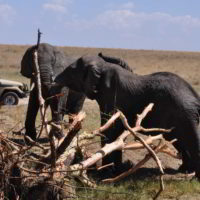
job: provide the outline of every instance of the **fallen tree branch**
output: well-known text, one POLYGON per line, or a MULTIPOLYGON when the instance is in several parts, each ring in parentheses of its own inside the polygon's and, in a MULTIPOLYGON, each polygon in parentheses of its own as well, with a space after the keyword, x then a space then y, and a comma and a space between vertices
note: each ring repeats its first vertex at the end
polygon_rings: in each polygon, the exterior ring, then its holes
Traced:
MULTIPOLYGON (((132 174, 133 173, 142 166, 150 159, 152 158, 152 157, 150 153, 148 154, 140 161, 134 166, 126 172, 125 172, 114 178, 110 179, 104 179, 103 182, 106 183, 111 183, 116 182, 132 174)), ((154 147, 154 152, 157 153, 162 151, 162 149, 166 147, 166 143, 162 144, 157 145, 159 146, 154 147)), ((174 141, 173 139, 172 144, 174 141)))
POLYGON ((103 126, 96 130, 91 133, 95 134, 100 134, 101 133, 110 127, 120 116, 120 112, 119 111, 115 113, 103 126))
MULTIPOLYGON (((135 139, 140 141, 144 146, 151 154, 152 156, 155 160, 160 170, 161 174, 164 174, 163 168, 159 159, 156 154, 153 150, 145 141, 142 137, 138 136, 135 130, 130 127, 128 123, 126 118, 122 112, 120 116, 120 117, 126 129, 130 131, 131 133, 135 138, 135 139)), ((144 129, 141 129, 141 123, 143 119, 144 119, 147 114, 147 113, 151 111, 154 105, 153 103, 150 103, 144 110, 142 113, 143 114, 137 115, 136 128, 139 132, 140 131, 144 129)))
MULTIPOLYGON (((74 170, 80 170, 79 174, 80 173, 81 175, 81 171, 86 169, 90 166, 94 164, 105 156, 116 150, 120 150, 124 149, 126 145, 125 144, 124 140, 131 134, 130 131, 136 133, 134 132, 139 131, 143 128, 141 126, 137 126, 127 131, 126 131, 116 139, 117 140, 109 144, 106 144, 102 149, 98 151, 89 158, 88 159, 83 161, 80 163, 69 167, 69 169, 74 170)), ((123 121, 125 117, 121 112, 118 111, 103 127, 101 130, 101 128, 93 132, 93 133, 97 133, 96 134, 102 131, 105 127, 107 128, 113 124, 116 119, 120 117, 123 121)), ((146 107, 141 115, 139 115, 139 120, 140 122, 136 124, 140 124, 142 120, 151 109, 153 106, 151 103, 150 106, 146 107)), ((147 146, 145 141, 143 139, 142 141, 142 145, 146 147, 147 146)), ((160 139, 162 138, 163 139, 161 135, 160 135, 156 138, 160 139)), ((166 130, 162 129, 163 132, 167 132, 169 130, 166 130)), ((158 162, 161 167, 162 171, 163 171, 160 161, 158 162)), ((151 154, 152 153, 152 149, 150 149, 151 154)), ((153 152, 153 155, 155 155, 155 152, 153 152)), ((157 157, 156 155, 156 159, 159 160, 157 157)), ((125 121, 124 124, 126 125, 125 121)), ((141 140, 140 137, 139 140, 141 140)), ((148 149, 149 151, 149 146, 148 149)))
MULTIPOLYGON (((80 129, 80 125, 83 120, 85 117, 86 116, 84 112, 80 112, 76 117, 65 134, 65 136, 59 141, 56 149, 55 150, 56 154, 55 163, 57 162, 56 160, 65 152, 67 148, 71 143, 73 139, 77 133, 80 129)), ((41 160, 40 161, 40 162, 48 164, 50 163, 52 158, 51 157, 51 151, 46 157, 41 160)), ((37 168, 41 168, 43 166, 39 165, 38 164, 37 168)))
MULTIPOLYGON (((133 150, 142 149, 144 148, 143 144, 142 144, 139 142, 133 142, 126 144, 124 148, 124 150, 133 150)), ((167 145, 166 144, 165 148, 163 148, 160 152, 164 153, 176 159, 181 159, 180 154, 179 156, 178 152, 173 152, 169 146, 167 145)), ((156 136, 149 136, 145 141, 148 145, 153 143, 154 141, 163 139, 163 138, 162 134, 160 134, 156 136)), ((178 140, 175 140, 177 139, 173 140, 173 143, 178 140)), ((164 142, 167 143, 172 144, 166 141, 164 142)))
MULTIPOLYGON (((40 108, 40 112, 42 119, 42 124, 44 124, 47 137, 49 137, 50 144, 51 150, 51 158, 52 172, 56 167, 56 156, 55 143, 53 138, 53 134, 48 134, 50 133, 50 129, 48 123, 47 125, 47 120, 45 116, 45 110, 46 112, 45 106, 45 102, 42 96, 41 84, 40 73, 38 61, 38 54, 37 50, 35 50, 34 55, 34 60, 35 74, 36 82, 38 93, 38 97, 40 108)), ((40 34, 38 31, 38 42, 40 42, 40 34)), ((51 175, 53 179, 53 173, 51 175)), ((39 48, 39 43, 37 45, 39 48)), ((43 129, 43 126, 42 127, 43 129)))

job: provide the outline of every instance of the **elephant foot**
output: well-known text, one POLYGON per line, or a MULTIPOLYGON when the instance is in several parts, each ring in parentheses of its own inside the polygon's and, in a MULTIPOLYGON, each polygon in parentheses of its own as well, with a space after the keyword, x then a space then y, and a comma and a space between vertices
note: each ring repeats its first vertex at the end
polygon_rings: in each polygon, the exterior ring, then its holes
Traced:
POLYGON ((195 172, 195 176, 198 180, 200 183, 200 170, 198 170, 195 172))
POLYGON ((26 131, 25 136, 28 136, 30 139, 29 139, 26 137, 24 137, 24 141, 27 146, 28 144, 28 146, 32 144, 33 143, 29 140, 31 139, 33 141, 36 141, 36 132, 31 132, 33 133, 27 132, 26 131))
MULTIPOLYGON (((193 166, 183 163, 179 168, 178 170, 180 173, 184 173, 188 174, 189 173, 193 173, 195 170, 193 166)), ((200 176, 200 171, 199 174, 200 176)))
POLYGON ((25 135, 29 137, 33 140, 35 141, 36 139, 37 133, 36 132, 32 132, 26 131, 25 135))
POLYGON ((63 132, 57 132, 53 134, 55 135, 54 136, 59 140, 63 138, 64 136, 63 132))
POLYGON ((132 168, 135 164, 131 161, 129 160, 126 161, 116 166, 115 167, 115 176, 121 175, 120 174, 125 172, 132 168))
POLYGON ((96 179, 99 179, 99 181, 110 178, 113 178, 127 171, 133 167, 135 165, 129 160, 126 161, 126 162, 118 164, 117 166, 113 166, 107 167, 103 169, 98 172, 98 177, 100 177, 96 179))
POLYGON ((112 178, 116 177, 115 176, 114 170, 113 167, 107 167, 103 169, 102 169, 98 172, 97 181, 99 178, 99 181, 101 181, 105 179, 112 178))
POLYGON ((127 171, 134 166, 134 163, 132 161, 128 160, 127 160, 124 162, 120 161, 122 160, 117 159, 112 160, 108 159, 106 160, 104 159, 102 164, 103 166, 107 164, 107 163, 111 163, 114 162, 114 165, 112 166, 107 167, 102 170, 101 169, 102 179, 109 178, 113 178, 117 176, 126 171, 127 171))
POLYGON ((64 137, 63 131, 59 129, 55 128, 52 128, 50 132, 50 136, 52 134, 53 135, 59 140, 64 137))

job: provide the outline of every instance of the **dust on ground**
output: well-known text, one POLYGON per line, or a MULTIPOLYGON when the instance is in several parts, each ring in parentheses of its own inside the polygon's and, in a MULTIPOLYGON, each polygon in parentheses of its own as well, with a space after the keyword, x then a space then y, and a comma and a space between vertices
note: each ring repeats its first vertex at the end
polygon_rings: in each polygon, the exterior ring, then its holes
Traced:
POLYGON ((19 100, 19 104, 17 105, 24 105, 28 104, 29 97, 25 97, 27 98, 23 98, 19 100))

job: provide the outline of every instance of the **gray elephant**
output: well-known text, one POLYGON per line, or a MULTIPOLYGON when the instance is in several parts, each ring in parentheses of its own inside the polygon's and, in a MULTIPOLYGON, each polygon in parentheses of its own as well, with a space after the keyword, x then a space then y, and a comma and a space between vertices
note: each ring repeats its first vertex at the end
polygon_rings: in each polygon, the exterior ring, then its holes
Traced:
MULTIPOLYGON (((82 109, 85 98, 85 95, 72 90, 69 90, 68 87, 57 86, 53 86, 52 84, 56 76, 59 74, 73 62, 77 59, 74 57, 68 56, 58 49, 50 44, 43 43, 39 45, 38 54, 38 61, 41 73, 42 91, 43 98, 47 100, 46 104, 50 106, 52 113, 52 119, 55 123, 59 123, 63 118, 64 114, 75 115, 82 109), (56 98, 52 98, 47 101, 48 97, 53 96, 58 93, 64 93, 63 97, 56 98)), ((35 123, 39 105, 36 86, 30 93, 28 108, 25 123, 26 132, 25 134, 35 140, 36 138, 36 132, 35 123)), ((21 74, 27 78, 31 79, 31 82, 34 82, 34 70, 33 53, 37 47, 36 45, 27 49, 22 59, 21 64, 21 74)), ((106 56, 107 62, 113 62, 117 64, 127 68, 124 63, 120 59, 106 56)), ((57 137, 61 137, 62 133, 58 131, 53 130, 57 137)), ((130 68, 126 70, 131 70, 130 68)))
MULTIPOLYGON (((38 54, 38 61, 41 73, 42 93, 43 98, 46 99, 46 104, 50 106, 52 114, 52 119, 55 123, 59 124, 62 119, 64 114, 75 115, 82 109, 85 98, 85 95, 68 89, 67 87, 53 86, 52 87, 52 83, 55 77, 65 69, 71 63, 77 59, 75 58, 69 57, 52 45, 43 43, 39 45, 38 54), (47 100, 48 97, 56 95, 58 93, 63 93, 64 95, 60 97, 51 98, 47 100)), ((25 134, 29 136, 35 140, 36 138, 36 132, 35 123, 37 114, 39 107, 38 96, 36 87, 34 87, 30 94, 27 113, 25 123, 26 132, 25 134)), ((34 82, 34 71, 33 52, 36 50, 37 46, 33 46, 28 48, 23 56, 21 63, 21 74, 26 77, 31 79, 32 82, 34 82)), ((53 130, 58 138, 62 136, 62 132, 53 130)))
MULTIPOLYGON (((141 124, 147 128, 155 127, 168 129, 173 128, 172 132, 163 134, 167 140, 177 139, 175 146, 182 155, 182 159, 183 163, 179 170, 186 171, 195 171, 198 178, 200 178, 200 133, 198 127, 199 123, 200 103, 200 99, 198 95, 187 82, 175 74, 167 72, 160 72, 142 76, 130 72, 118 67, 114 64, 105 61, 98 56, 83 56, 72 64, 56 77, 55 82, 61 85, 66 86, 78 92, 83 92, 88 98, 96 100, 100 108, 101 114, 101 126, 105 123, 116 108, 122 111, 127 118, 130 125, 134 125, 136 114, 141 113, 145 106, 146 106, 151 102, 155 104, 153 111, 149 113, 145 120, 141 124)), ((123 132, 124 128, 120 120, 103 133, 107 137, 107 141, 102 140, 102 146, 113 141, 123 132)), ((103 160, 103 164, 114 162, 117 170, 118 166, 120 166, 122 161, 122 156, 121 151, 115 151, 105 158, 103 160)), ((155 135, 159 133, 151 133, 155 135)))

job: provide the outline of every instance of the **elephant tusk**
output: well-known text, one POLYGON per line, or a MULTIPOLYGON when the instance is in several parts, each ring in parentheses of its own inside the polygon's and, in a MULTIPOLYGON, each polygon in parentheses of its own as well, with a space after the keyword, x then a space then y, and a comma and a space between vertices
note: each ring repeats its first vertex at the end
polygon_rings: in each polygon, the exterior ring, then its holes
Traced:
POLYGON ((93 91, 96 95, 98 92, 97 85, 94 85, 93 87, 93 91))
POLYGON ((31 79, 30 86, 30 91, 32 91, 35 86, 35 84, 31 79))
POLYGON ((56 82, 51 82, 51 85, 54 86, 60 86, 60 84, 56 82))

